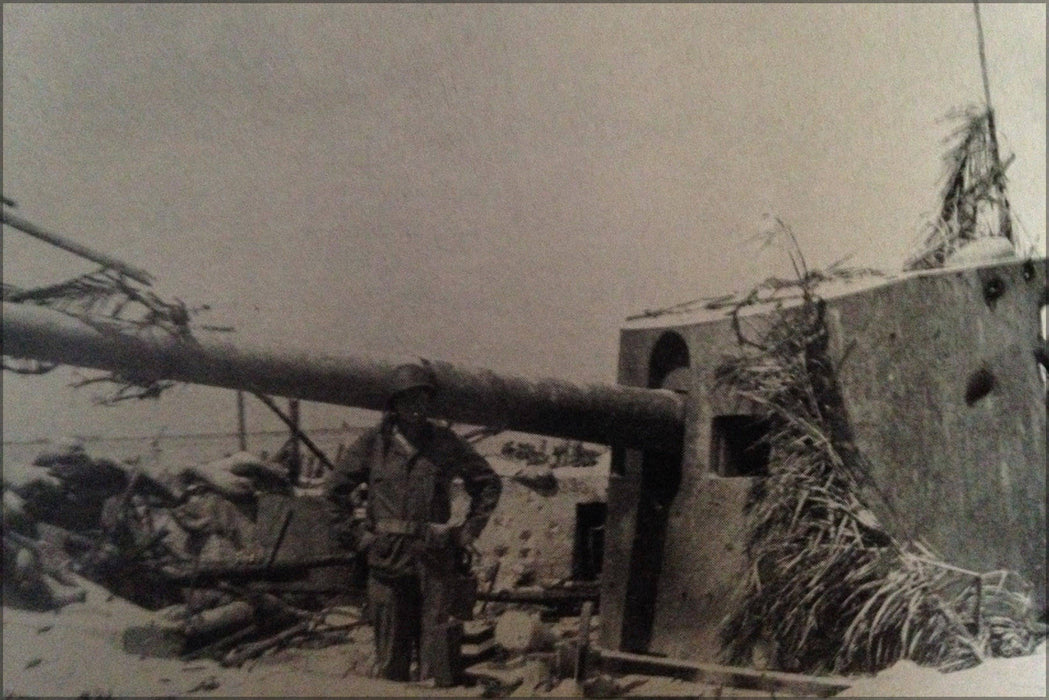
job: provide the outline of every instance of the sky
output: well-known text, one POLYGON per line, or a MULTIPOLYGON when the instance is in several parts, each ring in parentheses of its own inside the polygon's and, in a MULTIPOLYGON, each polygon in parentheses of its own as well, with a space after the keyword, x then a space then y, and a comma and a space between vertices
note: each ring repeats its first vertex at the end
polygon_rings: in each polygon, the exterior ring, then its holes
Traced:
MULTIPOLYGON (((738 290, 783 269, 784 258, 752 243, 769 214, 788 222, 812 267, 840 260, 895 272, 912 250, 940 189, 949 111, 984 100, 973 4, 463 4, 212 4, 134 5, 4 3, 3 12, 3 189, 19 216, 151 271, 159 295, 213 307, 202 322, 235 326, 238 341, 381 359, 421 356, 527 376, 610 383, 616 379, 619 328, 633 312, 738 290)), ((1019 227, 1046 254, 1046 21, 1044 4, 981 4, 991 95, 1004 152, 1017 154, 1008 172, 1010 198, 1019 227)), ((117 436, 234 430, 234 396, 230 391, 184 385, 156 400, 104 409, 93 405, 91 389, 70 389, 71 369, 39 377, 3 375, 3 438, 9 440, 77 434, 117 436)), ((53 283, 94 269, 92 265, 4 227, 3 282, 23 286, 53 283)), ((309 404, 302 409, 307 428, 369 419, 349 409, 309 404)), ((251 405, 248 424, 257 430, 279 426, 261 405, 251 405)))

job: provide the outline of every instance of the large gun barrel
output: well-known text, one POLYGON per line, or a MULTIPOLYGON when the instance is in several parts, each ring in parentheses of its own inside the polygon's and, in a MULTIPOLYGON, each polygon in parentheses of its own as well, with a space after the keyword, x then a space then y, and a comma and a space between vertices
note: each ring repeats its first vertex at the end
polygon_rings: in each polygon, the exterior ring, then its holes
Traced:
MULTIPOLYGON (((78 317, 31 304, 3 302, 3 355, 116 372, 125 378, 149 381, 172 380, 381 411, 387 399, 390 376, 397 363, 349 356, 337 357, 302 351, 249 346, 232 341, 228 335, 204 331, 183 334, 155 326, 135 327, 110 318, 78 317)), ((531 379, 427 359, 439 390, 434 405, 438 418, 604 444, 672 450, 680 446, 684 414, 682 398, 670 391, 601 384, 579 384, 557 379, 531 379)))

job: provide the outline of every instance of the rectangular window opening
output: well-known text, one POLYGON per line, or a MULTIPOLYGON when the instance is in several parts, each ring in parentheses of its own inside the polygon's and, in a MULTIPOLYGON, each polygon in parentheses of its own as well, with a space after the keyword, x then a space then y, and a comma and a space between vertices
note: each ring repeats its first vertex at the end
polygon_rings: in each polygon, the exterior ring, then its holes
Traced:
POLYGON ((599 579, 602 567, 605 522, 607 517, 607 504, 602 502, 576 504, 576 526, 572 570, 573 579, 584 581, 595 581, 599 579))
POLYGON ((768 425, 767 421, 761 417, 750 415, 722 415, 714 417, 712 422, 711 445, 711 466, 714 473, 727 477, 754 477, 767 475, 770 452, 770 446, 767 441, 768 425))

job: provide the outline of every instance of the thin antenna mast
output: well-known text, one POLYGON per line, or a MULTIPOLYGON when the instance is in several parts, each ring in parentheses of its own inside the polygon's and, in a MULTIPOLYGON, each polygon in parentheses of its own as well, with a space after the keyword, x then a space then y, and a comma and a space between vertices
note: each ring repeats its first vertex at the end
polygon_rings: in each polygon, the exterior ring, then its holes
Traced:
POLYGON ((987 126, 993 166, 995 170, 993 177, 1001 198, 999 210, 999 233, 1011 242, 1015 243, 1012 235, 1010 209, 1005 189, 1004 172, 1000 158, 995 123, 994 112, 991 101, 985 49, 979 4, 978 0, 973 1, 977 29, 978 47, 987 113, 987 126))

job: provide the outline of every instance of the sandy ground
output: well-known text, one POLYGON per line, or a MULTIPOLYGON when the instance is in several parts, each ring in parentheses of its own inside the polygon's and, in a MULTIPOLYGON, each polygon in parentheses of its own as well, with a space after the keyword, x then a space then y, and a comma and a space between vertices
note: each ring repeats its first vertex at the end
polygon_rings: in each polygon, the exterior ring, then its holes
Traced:
MULTIPOLYGON (((347 672, 354 662, 352 644, 308 650, 289 649, 263 658, 240 669, 227 669, 209 660, 192 662, 131 656, 121 649, 120 637, 128 626, 148 624, 153 614, 111 595, 104 589, 87 581, 88 599, 55 612, 43 613, 3 608, 3 696, 152 696, 287 696, 479 697, 481 686, 442 690, 361 677, 347 672)), ((945 675, 904 661, 873 677, 859 678, 842 696, 1046 696, 1046 644, 1042 644, 1034 655, 1012 659, 994 659, 970 670, 945 675)), ((623 690, 625 695, 702 697, 762 694, 743 692, 660 678, 631 676, 623 690)), ((568 681, 541 696, 580 695, 568 681)))
POLYGON ((118 598, 111 598, 106 590, 89 582, 81 582, 88 591, 87 602, 69 605, 57 612, 41 613, 3 608, 3 696, 78 696, 82 694, 149 697, 192 696, 307 696, 466 697, 480 695, 481 688, 459 688, 443 690, 361 677, 345 673, 351 661, 346 645, 312 650, 286 650, 239 669, 225 668, 210 660, 187 662, 170 659, 142 658, 126 654, 121 648, 121 635, 128 626, 149 624, 153 614, 118 598))
POLYGON ((932 669, 922 668, 909 661, 900 662, 873 677, 860 679, 838 696, 859 697, 881 696, 886 697, 916 696, 921 697, 973 697, 977 696, 1046 697, 1047 683, 1047 648, 1044 640, 1032 656, 991 659, 971 669, 945 674, 932 669))

